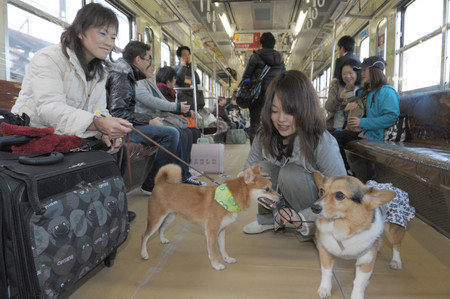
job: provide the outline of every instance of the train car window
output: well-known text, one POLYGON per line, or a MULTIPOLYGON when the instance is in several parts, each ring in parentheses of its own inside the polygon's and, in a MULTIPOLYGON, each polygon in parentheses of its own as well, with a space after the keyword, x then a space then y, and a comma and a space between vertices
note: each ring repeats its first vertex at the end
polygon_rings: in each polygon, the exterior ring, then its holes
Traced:
POLYGON ((399 71, 401 78, 398 89, 402 92, 439 86, 445 79, 441 78, 442 68, 445 66, 440 62, 444 60, 442 56, 446 49, 442 42, 443 38, 443 30, 449 23, 443 24, 443 16, 444 11, 443 0, 435 0, 431 1, 421 0, 416 0, 403 7, 400 16, 403 30, 400 44, 401 48, 399 52, 400 58, 400 67, 399 71), (439 16, 435 14, 441 12, 439 16), (417 22, 420 18, 421 22, 417 22))
POLYGON ((154 46, 154 33, 152 29, 148 26, 146 26, 144 30, 144 43, 145 43, 151 46, 152 55, 153 59, 155 57, 154 46))
POLYGON ((161 42, 161 67, 168 66, 170 66, 170 47, 166 42, 162 41, 161 42))
POLYGON ((362 62, 364 60, 362 59, 369 57, 370 55, 370 40, 368 36, 361 40, 360 44, 359 53, 359 57, 362 62))
POLYGON ((7 34, 9 41, 9 65, 5 65, 7 72, 8 80, 10 80, 22 82, 25 72, 27 66, 34 53, 43 48, 59 42, 63 27, 13 5, 8 3, 7 8, 8 30, 7 34))
POLYGON ((383 18, 379 23, 377 27, 377 37, 376 46, 377 56, 382 57, 386 60, 386 51, 387 31, 387 22, 386 18, 383 18))
MULTIPOLYGON (((115 12, 117 17, 119 21, 119 30, 115 44, 115 48, 123 49, 128 43, 131 39, 131 35, 132 29, 133 19, 131 15, 121 10, 109 3, 104 0, 95 0, 94 2, 102 4, 102 5, 111 9, 115 12)), ((117 53, 113 52, 113 58, 116 59, 122 56, 117 53)))
POLYGON ((77 12, 82 6, 82 0, 75 1, 71 0, 48 0, 44 1, 40 0, 21 0, 21 1, 49 14, 67 23, 71 24, 75 17, 77 12))
POLYGON ((210 76, 208 74, 204 72, 204 76, 205 78, 203 84, 204 89, 208 91, 211 91, 210 86, 210 76))
POLYGON ((205 82, 203 75, 203 71, 201 69, 197 68, 196 71, 199 76, 201 83, 200 81, 201 85, 199 86, 204 86, 204 82, 205 82))

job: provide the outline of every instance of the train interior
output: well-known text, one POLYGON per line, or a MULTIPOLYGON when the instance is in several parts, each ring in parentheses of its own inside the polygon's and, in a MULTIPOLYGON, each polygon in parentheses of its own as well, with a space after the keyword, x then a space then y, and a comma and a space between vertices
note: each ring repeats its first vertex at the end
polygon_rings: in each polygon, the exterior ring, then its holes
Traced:
MULTIPOLYGON (((121 28, 116 44, 118 51, 112 56, 118 59, 120 50, 133 38, 150 44, 155 66, 174 65, 178 63, 175 52, 179 45, 188 45, 192 50, 192 59, 201 78, 208 109, 217 105, 218 96, 229 98, 238 86, 247 61, 259 45, 253 41, 263 32, 271 31, 277 39, 276 49, 282 53, 287 69, 298 69, 309 75, 321 102, 325 103, 337 53, 336 42, 343 35, 352 35, 356 42, 355 53, 362 58, 375 55, 385 57, 387 81, 399 91, 403 112, 408 113, 415 144, 410 147, 376 147, 369 144, 356 144, 348 153, 360 179, 376 177, 408 191, 417 215, 408 225, 401 249, 403 268, 395 271, 388 266, 393 253, 390 242, 384 238, 366 294, 366 298, 450 298, 450 186, 449 120, 450 94, 449 90, 450 66, 446 52, 449 44, 448 0, 415 0, 423 6, 414 7, 414 1, 372 0, 261 0, 128 0, 118 1, 94 0, 117 11, 121 28), (443 12, 428 25, 417 20, 417 14, 427 13, 430 6, 432 13, 443 12), (422 29, 412 30, 400 37, 399 28, 418 23, 422 29), (433 63, 420 62, 425 55, 430 55, 433 63), (415 76, 416 66, 427 75, 415 76), (434 114, 421 115, 425 109, 433 109, 434 114)), ((129 209, 136 212, 137 217, 131 224, 127 240, 120 246, 113 267, 100 265, 88 273, 60 298, 271 298, 319 298, 317 293, 321 273, 318 252, 315 241, 299 242, 292 227, 253 235, 245 234, 241 228, 255 219, 257 208, 256 202, 246 211, 240 212, 236 221, 226 229, 227 252, 239 261, 235 264, 227 264, 224 271, 216 271, 210 265, 203 228, 192 224, 179 217, 165 231, 170 243, 162 245, 156 232, 148 243, 150 258, 147 262, 140 257, 141 235, 146 228, 148 197, 131 183, 125 182, 132 190, 127 194, 129 209)), ((0 81, 0 109, 10 109, 24 77, 26 65, 37 50, 58 42, 62 27, 68 24, 84 1, 52 1, 50 5, 36 0, 1 0, 0 13, 8 18, 0 27, 1 68, 0 81), (5 82, 16 82, 12 90, 8 88, 5 82)), ((220 182, 236 176, 243 168, 250 146, 248 138, 245 144, 224 144, 224 170, 219 173, 207 173, 220 182)), ((337 260, 333 273, 332 298, 350 298, 355 274, 355 260, 337 260)), ((211 142, 223 142, 218 137, 218 121, 216 128, 202 128, 203 136, 211 142)), ((140 171, 149 165, 141 160, 134 164, 140 171)), ((215 184, 206 177, 200 176, 209 185, 215 184)))

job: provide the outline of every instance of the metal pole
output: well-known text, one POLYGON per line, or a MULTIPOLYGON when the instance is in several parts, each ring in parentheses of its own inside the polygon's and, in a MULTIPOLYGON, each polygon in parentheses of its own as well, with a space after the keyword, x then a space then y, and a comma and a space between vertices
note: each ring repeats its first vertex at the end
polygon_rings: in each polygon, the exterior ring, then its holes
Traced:
POLYGON ((198 127, 197 120, 197 85, 196 78, 195 74, 196 74, 194 66, 194 52, 192 38, 192 30, 190 27, 190 39, 191 65, 191 72, 193 88, 193 93, 195 117, 195 121, 198 127))
POLYGON ((334 40, 333 46, 331 62, 331 68, 329 81, 330 83, 333 77, 335 64, 335 58, 336 40, 336 24, 334 21, 333 26, 333 42, 334 40))

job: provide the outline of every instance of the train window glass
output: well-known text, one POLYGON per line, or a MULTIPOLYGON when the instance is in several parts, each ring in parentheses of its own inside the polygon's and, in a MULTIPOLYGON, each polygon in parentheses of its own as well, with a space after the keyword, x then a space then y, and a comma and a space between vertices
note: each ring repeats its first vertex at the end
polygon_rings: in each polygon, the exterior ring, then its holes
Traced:
POLYGON ((197 68, 196 71, 199 77, 201 82, 200 81, 200 86, 203 86, 204 80, 203 76, 203 72, 202 70, 197 68))
POLYGON ((440 75, 442 43, 442 35, 438 35, 421 43, 403 52, 402 58, 403 74, 401 91, 406 91, 431 86, 435 86, 440 84, 440 75))
POLYGON ((10 4, 7 5, 8 25, 9 49, 9 65, 5 67, 9 68, 10 80, 22 82, 24 76, 26 67, 35 52, 43 48, 59 42, 63 28, 60 26, 10 4))
POLYGON ((150 27, 146 26, 144 30, 144 43, 145 43, 151 46, 152 55, 153 59, 155 57, 154 48, 154 35, 153 31, 150 27))
POLYGON ((210 76, 206 73, 204 73, 204 76, 205 78, 203 82, 203 86, 205 90, 209 91, 211 90, 210 87, 210 76))
POLYGON ((370 55, 370 51, 369 53, 370 47, 370 39, 367 37, 361 41, 360 46, 359 57, 361 61, 365 58, 369 57, 370 55))
POLYGON ((39 9, 51 15, 68 23, 72 23, 72 22, 75 17, 77 12, 82 6, 82 0, 75 1, 71 0, 72 1, 66 0, 48 0, 44 1, 40 0, 20 0, 23 2, 39 9))
MULTIPOLYGON (((119 31, 116 39, 115 46, 121 49, 123 49, 131 39, 131 23, 132 25, 131 17, 115 7, 110 4, 104 0, 95 0, 96 3, 99 3, 106 7, 107 7, 114 11, 118 19, 119 23, 119 31)), ((116 59, 121 56, 113 52, 113 58, 116 59)))
POLYGON ((168 44, 166 42, 162 41, 161 44, 161 67, 166 66, 170 66, 170 48, 168 44))
POLYGON ((386 60, 386 51, 387 31, 387 22, 386 18, 383 18, 379 23, 377 27, 377 40, 376 42, 377 56, 382 57, 386 60))
POLYGON ((407 45, 412 42, 437 29, 442 25, 442 15, 437 15, 436 12, 443 12, 443 0, 416 0, 406 7, 404 15, 404 30, 403 34, 404 38, 404 42, 403 45, 407 45), (425 20, 422 22, 418 22, 418 20, 425 20))

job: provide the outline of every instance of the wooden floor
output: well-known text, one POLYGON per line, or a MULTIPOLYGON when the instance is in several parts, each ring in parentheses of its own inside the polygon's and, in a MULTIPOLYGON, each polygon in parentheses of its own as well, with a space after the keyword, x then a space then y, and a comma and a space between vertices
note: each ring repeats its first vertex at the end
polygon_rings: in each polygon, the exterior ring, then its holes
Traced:
MULTIPOLYGON (((255 203, 249 210, 240 213, 236 222, 228 227, 226 234, 227 252, 239 261, 235 264, 228 265, 225 271, 217 271, 212 268, 207 257, 204 234, 200 227, 193 225, 178 217, 165 232, 171 243, 164 245, 159 243, 159 237, 155 234, 149 241, 150 260, 145 261, 140 258, 140 240, 146 224, 147 197, 138 191, 129 194, 129 208, 137 213, 137 219, 131 224, 131 228, 127 241, 120 247, 113 267, 107 268, 102 265, 94 269, 63 297, 68 298, 183 298, 201 299, 242 298, 319 298, 316 292, 320 281, 320 269, 318 253, 313 242, 300 243, 295 237, 292 231, 287 230, 278 232, 269 231, 256 235, 247 235, 242 232, 242 227, 255 219, 257 209, 255 203)), ((450 298, 450 241, 416 218, 409 224, 402 249, 403 270, 393 270, 389 268, 391 253, 388 241, 385 241, 376 262, 375 269, 366 292, 366 298, 428 298, 450 298)), ((354 273, 354 261, 340 261, 335 265, 332 298, 350 298, 354 273)), ((225 156, 225 174, 234 177, 242 168, 249 149, 247 145, 226 145, 225 156)))

